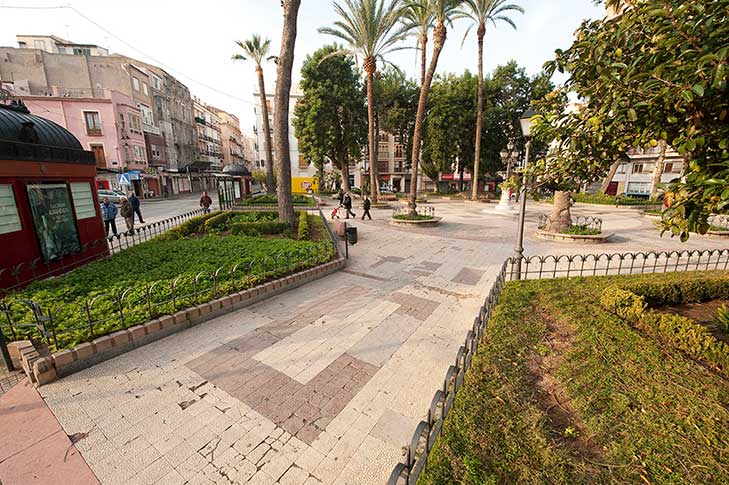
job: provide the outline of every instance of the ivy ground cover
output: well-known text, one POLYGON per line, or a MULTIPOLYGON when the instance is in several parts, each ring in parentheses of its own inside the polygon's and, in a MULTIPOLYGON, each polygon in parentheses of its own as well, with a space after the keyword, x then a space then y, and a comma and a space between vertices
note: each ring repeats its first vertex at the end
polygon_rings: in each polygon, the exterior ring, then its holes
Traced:
POLYGON ((664 304, 668 296, 683 302, 690 295, 715 297, 716 279, 729 281, 728 272, 692 273, 611 277, 560 279, 509 283, 505 288, 450 413, 445 420, 442 436, 437 440, 419 484, 461 484, 684 483, 729 483, 729 382, 722 372, 682 351, 660 336, 643 331, 598 304, 605 290, 616 285, 640 292, 649 304, 664 304))
MULTIPOLYGON (((0 325, 8 340, 29 339, 47 344, 52 351, 68 348, 97 337, 237 291, 255 286, 269 280, 332 260, 335 254, 332 244, 322 236, 322 231, 316 231, 317 238, 298 240, 278 236, 260 237, 191 234, 186 237, 160 237, 128 249, 109 258, 91 263, 60 277, 39 281, 21 291, 6 297, 3 304, 13 323, 13 328, 4 320, 0 325), (33 324, 35 320, 32 310, 21 300, 31 300, 39 303, 42 314, 52 318, 45 323, 48 335, 43 336, 33 324)), ((192 221, 200 227, 208 217, 203 216, 203 223, 192 221)))

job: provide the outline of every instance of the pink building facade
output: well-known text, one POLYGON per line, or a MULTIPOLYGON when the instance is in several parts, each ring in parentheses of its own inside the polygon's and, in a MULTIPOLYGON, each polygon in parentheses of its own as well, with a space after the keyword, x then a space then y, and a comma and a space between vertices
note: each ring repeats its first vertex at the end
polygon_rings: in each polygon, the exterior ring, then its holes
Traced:
POLYGON ((148 185, 144 173, 148 166, 147 153, 141 112, 132 98, 119 92, 105 89, 95 89, 88 92, 60 93, 53 92, 51 96, 22 96, 23 100, 32 113, 55 122, 69 130, 81 143, 83 148, 94 153, 96 160, 98 188, 133 189, 141 195, 147 192, 148 185), (119 185, 119 173, 132 172, 134 181, 132 187, 124 187, 119 185))

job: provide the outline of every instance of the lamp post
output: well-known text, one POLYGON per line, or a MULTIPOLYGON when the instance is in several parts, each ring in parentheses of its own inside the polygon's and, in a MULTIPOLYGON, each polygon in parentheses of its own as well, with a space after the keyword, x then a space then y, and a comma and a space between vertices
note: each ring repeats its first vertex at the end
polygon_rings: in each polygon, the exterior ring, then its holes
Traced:
MULTIPOLYGON (((511 168, 518 154, 514 150, 514 145, 511 139, 508 143, 506 148, 499 153, 503 163, 506 165, 507 169, 505 180, 509 180, 511 176, 511 168)), ((497 210, 506 211, 511 211, 515 209, 512 205, 509 191, 502 188, 501 195, 499 203, 496 207, 497 210)))
POLYGON ((528 166, 531 137, 532 118, 536 114, 533 108, 530 107, 520 118, 520 125, 522 133, 526 140, 525 158, 524 159, 522 185, 520 191, 520 204, 519 219, 516 243, 514 250, 514 257, 516 261, 516 272, 515 279, 521 279, 521 271, 524 248, 523 245, 524 225, 525 221, 526 201, 527 170, 528 166))

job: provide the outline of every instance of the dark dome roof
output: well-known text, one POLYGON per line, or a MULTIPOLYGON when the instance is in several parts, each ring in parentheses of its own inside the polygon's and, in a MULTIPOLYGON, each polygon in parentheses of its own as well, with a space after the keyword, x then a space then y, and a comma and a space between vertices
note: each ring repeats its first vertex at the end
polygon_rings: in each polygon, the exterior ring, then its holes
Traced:
POLYGON ((61 126, 51 121, 29 113, 26 108, 25 110, 16 106, 0 105, 0 141, 21 142, 20 134, 24 123, 33 123, 34 129, 38 136, 38 145, 42 145, 79 150, 83 149, 81 144, 73 134, 61 126))

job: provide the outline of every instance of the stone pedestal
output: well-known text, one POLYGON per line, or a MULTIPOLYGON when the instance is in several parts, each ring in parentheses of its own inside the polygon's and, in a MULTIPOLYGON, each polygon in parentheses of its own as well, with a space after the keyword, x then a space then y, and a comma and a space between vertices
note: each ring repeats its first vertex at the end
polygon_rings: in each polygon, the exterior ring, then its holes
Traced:
POLYGON ((508 212, 512 212, 516 209, 515 205, 511 203, 509 194, 509 190, 502 190, 500 199, 498 204, 495 208, 496 210, 508 212))

